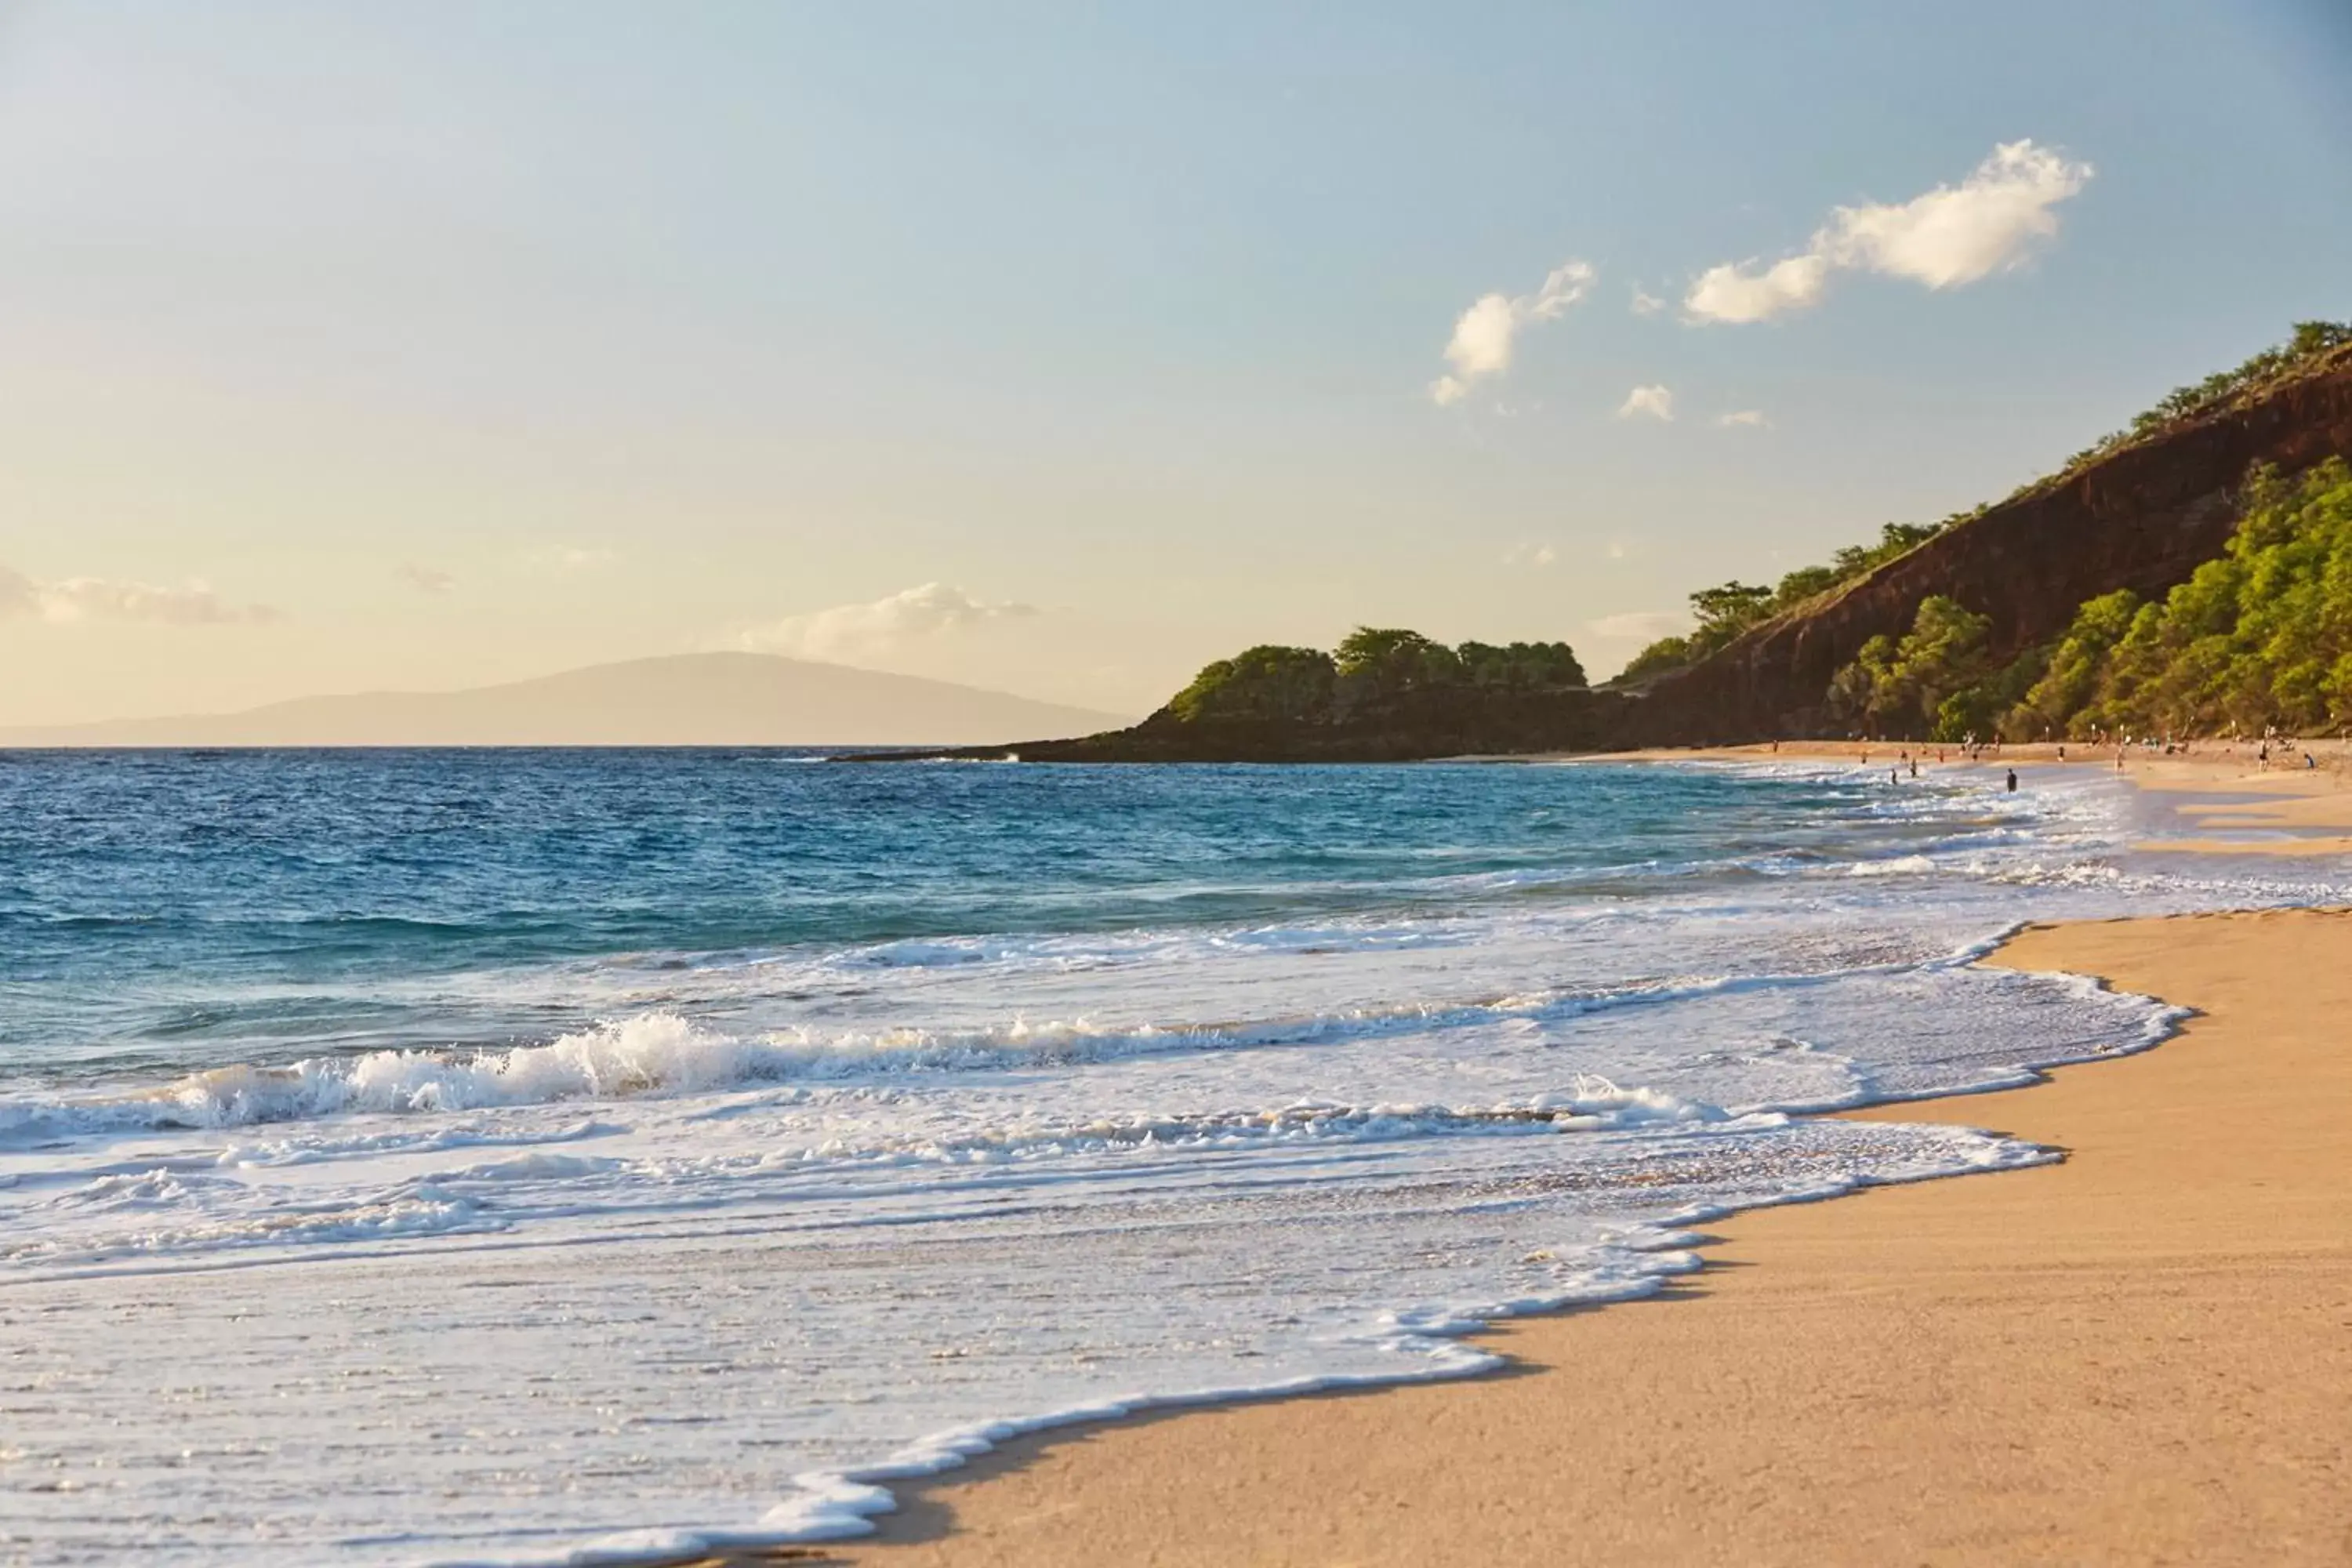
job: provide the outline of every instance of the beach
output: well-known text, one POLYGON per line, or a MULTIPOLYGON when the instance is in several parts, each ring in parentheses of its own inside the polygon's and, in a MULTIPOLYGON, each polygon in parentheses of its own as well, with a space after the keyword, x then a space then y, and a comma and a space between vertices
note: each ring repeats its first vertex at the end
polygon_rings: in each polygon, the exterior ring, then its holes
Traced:
MULTIPOLYGON (((2059 1070, 2032 1088, 1853 1111, 1859 1119, 1982 1126, 2066 1151, 2064 1163, 1747 1213, 1711 1227, 1706 1268, 1644 1301, 1517 1321, 1481 1337, 1511 1359, 1506 1371, 1467 1382, 1224 1406, 1024 1439, 902 1495, 878 1542, 837 1550, 856 1563, 2341 1563, 2352 1555, 2352 1143, 2342 1126, 2352 1071, 2336 1021, 2352 1002, 2352 912, 2298 910, 2086 923, 2024 931, 1988 963, 2088 973, 2198 1011, 2178 1036, 2150 1053, 2059 1070)), ((2332 769, 2251 773, 2244 757, 2135 758, 2126 772, 2191 792, 2187 813, 2217 831, 2214 847, 2334 854, 2352 805, 2332 769)))
POLYGON ((2334 1424, 2344 1404, 2340 1066, 2315 1047, 2344 957, 2335 916, 2085 923, 2344 902, 2336 858, 2139 853, 2144 842, 2324 845, 2346 828, 2331 769, 2242 778, 2203 763, 2132 769, 2198 788, 2134 793, 2101 758, 1905 771, 1789 749, 1783 763, 1286 769, 833 769, 760 754, 36 755, 0 782, 36 845, 28 884, 74 891, 17 932, 16 1076, 0 1084, 1 1563, 678 1563, 718 1550, 897 1562, 2005 1561, 2305 1556, 2342 1504, 2334 1424), (91 875, 75 824, 96 812, 127 848, 91 875), (184 814, 235 804, 239 830, 185 842, 184 814), (336 857, 254 859, 253 843, 333 844, 336 857))

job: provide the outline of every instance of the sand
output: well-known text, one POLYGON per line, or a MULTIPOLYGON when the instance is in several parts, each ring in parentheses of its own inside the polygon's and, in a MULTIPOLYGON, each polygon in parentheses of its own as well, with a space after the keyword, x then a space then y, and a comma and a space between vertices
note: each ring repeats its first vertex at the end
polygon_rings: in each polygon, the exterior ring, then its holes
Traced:
MULTIPOLYGON (((2068 1150, 2064 1164, 1876 1191, 1830 1203, 1758 1211, 1718 1226, 1706 1270, 1652 1300, 1508 1324, 1489 1336, 1514 1365, 1472 1382, 1188 1412, 1026 1440, 903 1495, 880 1542, 835 1550, 864 1564, 1734 1563, 1807 1564, 2352 1563, 2352 1048, 2338 1020, 2352 1015, 2352 912, 2294 911, 2089 924, 2025 931, 1995 962, 2088 973, 2202 1010, 2179 1037, 2151 1053, 2061 1071, 2032 1089, 1856 1113, 1990 1127, 2068 1150)), ((2352 825, 2352 797, 2333 777, 2246 784, 2242 762, 2227 759, 2172 774, 2201 789, 2283 796, 2297 815, 2282 830, 2352 825)))

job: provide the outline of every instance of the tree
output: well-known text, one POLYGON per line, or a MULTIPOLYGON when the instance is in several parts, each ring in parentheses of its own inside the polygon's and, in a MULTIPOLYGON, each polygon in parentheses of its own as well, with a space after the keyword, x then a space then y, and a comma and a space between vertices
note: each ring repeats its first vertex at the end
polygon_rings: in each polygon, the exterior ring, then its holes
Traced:
POLYGON ((1307 721, 1328 716, 1336 677, 1333 658, 1318 649, 1262 644, 1205 667, 1192 683, 1171 700, 1168 708, 1178 718, 1191 722, 1204 719, 1307 721))
POLYGON ((1587 685, 1587 678, 1570 646, 1562 642, 1538 643, 1514 642, 1503 647, 1467 640, 1454 650, 1465 679, 1474 686, 1529 690, 1580 689, 1587 685))
POLYGON ((1880 633, 1864 642, 1854 659, 1834 672, 1827 692, 1828 704, 1834 714, 1874 731, 1879 714, 1878 695, 1895 659, 1895 639, 1880 633))
POLYGON ((1500 646, 1470 641, 1454 650, 1408 629, 1359 627, 1331 654, 1309 647, 1262 645, 1204 667, 1168 704, 1167 712, 1179 721, 1337 722, 1409 693, 1431 690, 1557 693, 1585 689, 1587 677, 1571 647, 1564 642, 1517 642, 1500 646))
POLYGON ((1451 649, 1409 629, 1359 626, 1334 649, 1333 658, 1340 681, 1342 703, 1388 696, 1426 686, 1451 684, 1461 677, 1460 660, 1451 649))
POLYGON ((2352 324, 2317 321, 2294 322, 2285 351, 2290 357, 2299 359, 2316 355, 2352 343, 2352 324))
POLYGON ((1796 568, 1780 578, 1773 595, 1773 606, 1776 611, 1791 607, 1840 584, 1844 580, 1835 567, 1824 565, 1796 568))
POLYGON ((1949 597, 1930 595, 1919 603, 1911 630, 1898 641, 1882 635, 1866 641, 1853 662, 1833 675, 1827 696, 1833 711, 1862 721, 1874 732, 1957 740, 1972 731, 1990 734, 1993 717, 1987 699, 1972 691, 1990 671, 1986 648, 1991 624, 1989 616, 1974 614, 1949 597))
POLYGON ((1685 666, 1695 660, 1691 639, 1683 636, 1671 636, 1648 644, 1626 664, 1615 679, 1620 681, 1634 680, 1685 666))
POLYGON ((2038 739, 2052 733, 2082 734, 2077 722, 2095 696, 2107 657, 2127 634, 2141 605, 2137 595, 2126 588, 2086 601, 2080 608, 2074 623, 2050 651, 2042 673, 2033 681, 2003 721, 2003 732, 2018 740, 2038 739))
POLYGON ((1704 631, 1719 626, 1743 627, 1762 616, 1773 601, 1773 589, 1760 585, 1748 584, 1735 580, 1691 594, 1687 599, 1704 631))

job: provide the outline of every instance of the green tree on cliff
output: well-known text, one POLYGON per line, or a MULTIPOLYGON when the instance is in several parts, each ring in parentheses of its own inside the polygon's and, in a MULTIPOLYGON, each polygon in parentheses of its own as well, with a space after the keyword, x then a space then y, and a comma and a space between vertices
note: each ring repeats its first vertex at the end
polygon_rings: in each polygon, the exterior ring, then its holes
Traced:
POLYGON ((1828 697, 1833 711, 1880 734, 1957 741, 1972 731, 1990 735, 1997 713, 1977 691, 1991 670, 1987 647, 1991 621, 1943 595, 1930 595, 1920 603, 1911 630, 1897 640, 1883 635, 1868 639, 1853 661, 1833 675, 1828 697))
POLYGON ((2111 636, 2119 607, 2113 595, 2085 604, 2061 646, 2110 639, 2087 682, 2088 694, 2067 717, 2072 732, 2256 731, 2270 725, 2307 731, 2352 724, 2352 468, 2334 458, 2291 483, 2262 471, 2250 479, 2244 517, 2221 556, 2202 565, 2160 602, 2138 606, 2120 637, 2111 636))
POLYGON ((1190 722, 1204 719, 1306 721, 1322 717, 1330 706, 1337 673, 1331 656, 1318 649, 1262 644, 1205 667, 1167 706, 1178 717, 1190 722))
POLYGON ((1332 722, 1412 693, 1425 691, 1555 693, 1584 689, 1587 677, 1572 648, 1564 642, 1516 642, 1500 646, 1471 641, 1452 649, 1408 628, 1358 627, 1331 654, 1309 647, 1262 645, 1207 666, 1167 704, 1170 715, 1187 723, 1206 721, 1297 723, 1332 722))

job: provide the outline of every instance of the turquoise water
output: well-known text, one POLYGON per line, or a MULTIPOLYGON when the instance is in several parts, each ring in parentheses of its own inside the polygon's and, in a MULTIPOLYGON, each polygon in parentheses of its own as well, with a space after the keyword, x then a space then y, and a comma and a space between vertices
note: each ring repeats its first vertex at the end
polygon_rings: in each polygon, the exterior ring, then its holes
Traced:
POLYGON ((1813 864, 1894 858, 1961 831, 1935 813, 1889 812, 1877 777, 1768 779, 1718 773, 1475 766, 1070 768, 820 764, 792 752, 17 752, 0 761, 0 1068, 43 1077, 168 1071, 392 1046, 515 1043, 593 1017, 551 997, 519 1014, 509 1000, 426 984, 638 954, 703 966, 740 955, 940 938, 1196 929, 1446 911, 1478 899, 1523 903, 1636 900, 1725 888, 1813 864))
POLYGON ((1697 1263, 1686 1228, 1727 1209, 2046 1160, 2050 1152, 1969 1130, 1816 1120, 1824 1108, 2026 1081, 2035 1066, 2145 1048, 2171 1026, 2165 1008, 2078 979, 1978 968, 1972 956, 2021 919, 2338 898, 2340 889, 2132 856, 2147 808, 2099 772, 2038 773, 2016 795, 1978 770, 1546 766, 1066 768, 824 763, 775 752, 0 754, 0 1552, 47 1563, 508 1563, 858 1531, 892 1478, 936 1468, 1025 1426, 1173 1399, 1476 1373, 1493 1361, 1461 1334, 1502 1313, 1642 1294, 1697 1263))

